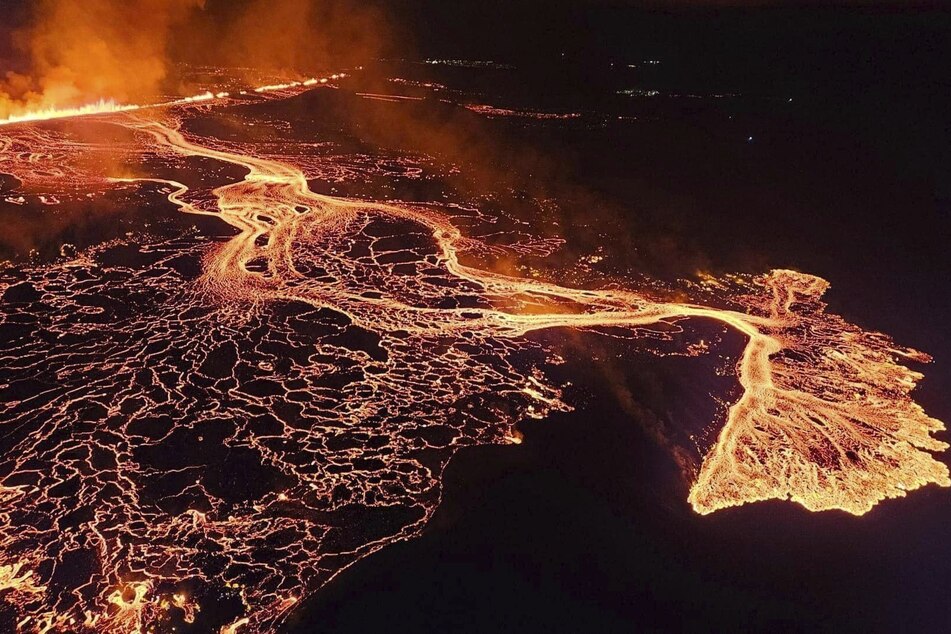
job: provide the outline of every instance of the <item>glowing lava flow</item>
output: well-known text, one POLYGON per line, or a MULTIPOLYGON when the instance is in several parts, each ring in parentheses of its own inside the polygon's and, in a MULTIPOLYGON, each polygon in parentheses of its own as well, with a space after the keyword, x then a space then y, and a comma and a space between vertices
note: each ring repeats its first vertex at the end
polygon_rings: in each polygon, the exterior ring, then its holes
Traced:
POLYGON ((896 355, 928 361, 922 353, 898 350, 876 333, 866 333, 825 312, 819 300, 829 284, 818 277, 780 269, 757 281, 765 297, 747 297, 749 313, 670 303, 655 303, 636 293, 584 291, 492 273, 462 265, 457 255, 466 240, 446 218, 402 207, 341 200, 311 193, 304 173, 290 165, 222 152, 196 145, 165 126, 153 123, 142 125, 159 142, 189 156, 201 156, 234 163, 250 170, 243 182, 215 190, 222 217, 241 232, 209 261, 204 279, 210 288, 249 299, 262 297, 302 301, 343 311, 365 329, 391 328, 436 335, 476 329, 502 336, 517 336, 541 328, 611 326, 639 327, 682 318, 704 318, 722 322, 749 338, 736 374, 745 393, 731 409, 720 439, 706 460, 689 497, 696 511, 703 513, 747 502, 772 498, 792 499, 812 510, 837 508, 861 515, 883 498, 898 496, 933 481, 948 485, 948 468, 920 449, 939 451, 947 447, 929 435, 943 429, 941 422, 929 417, 907 396, 921 375, 897 363, 896 355), (322 285, 315 289, 299 282, 305 278, 294 266, 295 242, 301 239, 302 224, 317 224, 322 232, 353 221, 358 211, 425 225, 439 246, 441 262, 452 275, 476 285, 491 299, 492 308, 435 310, 394 295, 374 300, 322 285), (557 303, 572 307, 570 312, 520 314, 495 308, 501 302, 508 305, 557 303), (266 280, 248 270, 248 263, 262 257, 266 263, 266 280), (315 212, 306 221, 294 210, 301 205, 315 212), (262 237, 268 237, 265 248, 255 246, 262 237), (790 351, 808 361, 793 361, 790 351))
MULTIPOLYGON (((147 120, 138 113, 114 113, 102 119, 132 131, 141 147, 132 156, 240 166, 247 174, 216 186, 156 176, 111 179, 112 186, 161 195, 184 213, 215 216, 234 228, 234 235, 217 243, 188 234, 163 241, 117 240, 62 263, 0 269, 2 360, 0 427, 0 596, 20 631, 105 632, 171 631, 184 623, 231 634, 270 631, 304 598, 350 564, 385 545, 417 534, 438 504, 441 472, 456 449, 469 445, 513 441, 518 420, 568 407, 542 373, 550 352, 524 335, 541 329, 615 326, 646 335, 686 319, 713 320, 741 333, 747 340, 735 373, 743 394, 731 408, 690 492, 689 501, 699 513, 770 498, 791 499, 814 511, 835 508, 861 515, 879 501, 931 483, 949 486, 948 468, 927 453, 947 447, 930 435, 943 428, 908 396, 921 375, 901 365, 901 358, 928 359, 823 311, 824 279, 781 269, 723 290, 733 309, 657 300, 633 291, 583 290, 484 270, 467 264, 466 255, 485 247, 462 233, 450 217, 427 208, 335 198, 314 193, 292 155, 277 160, 240 144, 187 134, 178 119, 147 120)), ((5 167, 31 187, 65 177, 78 189, 90 177, 69 164, 73 146, 52 132, 23 128, 0 140, 5 167)))

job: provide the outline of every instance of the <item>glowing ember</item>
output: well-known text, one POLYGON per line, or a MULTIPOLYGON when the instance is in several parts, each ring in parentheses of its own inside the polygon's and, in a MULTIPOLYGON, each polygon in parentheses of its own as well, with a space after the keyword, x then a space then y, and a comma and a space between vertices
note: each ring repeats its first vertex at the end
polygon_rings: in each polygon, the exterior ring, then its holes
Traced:
MULTIPOLYGON (((357 201, 315 194, 307 184, 320 167, 291 143, 282 155, 239 142, 195 137, 181 131, 187 108, 171 109, 148 121, 140 113, 108 111, 102 120, 134 132, 134 147, 112 148, 127 158, 198 157, 246 169, 244 177, 212 188, 156 176, 109 178, 84 172, 75 156, 91 150, 34 125, 7 129, 0 141, 5 168, 34 189, 67 181, 73 189, 107 185, 161 195, 184 213, 215 216, 234 228, 234 236, 218 243, 186 237, 156 243, 112 242, 58 264, 0 271, 3 334, 9 338, 0 422, 5 431, 0 462, 0 586, 23 631, 115 632, 170 631, 176 622, 196 622, 213 608, 227 616, 213 626, 228 634, 270 631, 303 599, 351 563, 395 540, 416 535, 438 505, 441 472, 457 447, 520 440, 515 423, 569 407, 542 371, 552 353, 524 335, 542 329, 614 326, 646 337, 691 318, 719 322, 747 337, 735 371, 743 395, 733 404, 688 496, 698 513, 770 498, 791 499, 811 510, 838 509, 861 515, 878 502, 931 483, 949 486, 948 468, 927 453, 947 448, 930 435, 944 427, 909 398, 919 375, 902 365, 902 359, 928 360, 922 353, 899 349, 884 335, 864 331, 823 310, 824 279, 788 270, 709 284, 732 308, 662 301, 636 291, 575 289, 466 265, 466 256, 492 250, 462 232, 451 217, 425 207, 357 201), (145 267, 108 263, 114 252, 131 247, 145 267)), ((279 96, 308 83, 262 86, 279 96)))

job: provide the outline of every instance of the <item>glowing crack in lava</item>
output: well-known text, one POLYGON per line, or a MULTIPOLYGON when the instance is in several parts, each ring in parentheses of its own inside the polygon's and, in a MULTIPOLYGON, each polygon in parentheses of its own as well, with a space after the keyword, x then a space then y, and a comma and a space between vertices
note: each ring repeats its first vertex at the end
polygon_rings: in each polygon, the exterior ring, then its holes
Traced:
POLYGON ((20 178, 25 189, 118 190, 161 195, 182 212, 221 219, 234 233, 218 241, 187 233, 169 240, 117 239, 56 263, 2 268, 3 399, 0 408, 0 597, 22 632, 161 632, 190 622, 231 634, 272 630, 305 597, 353 562, 393 541, 417 535, 438 504, 441 472, 456 449, 469 445, 512 441, 517 421, 569 407, 542 372, 551 352, 526 335, 539 329, 617 327, 648 337, 690 318, 721 323, 747 338, 734 372, 742 390, 690 489, 689 502, 699 514, 769 498, 791 499, 811 510, 840 509, 860 516, 880 501, 931 483, 949 486, 948 468, 929 454, 947 448, 930 434, 944 428, 908 396, 921 376, 901 363, 928 359, 823 311, 823 279, 788 270, 712 283, 730 307, 663 301, 635 291, 576 289, 476 268, 466 262, 493 249, 463 234, 452 217, 428 207, 337 198, 313 193, 307 183, 326 167, 299 151, 273 157, 248 144, 185 132, 188 107, 144 117, 141 111, 103 114, 95 124, 118 126, 134 139, 107 148, 145 166, 138 178, 91 174, 77 156, 91 152, 57 127, 14 125, 0 132, 2 169, 20 178), (186 161, 196 184, 177 181, 155 165, 186 161), (206 175, 213 165, 243 169, 244 176, 206 175))

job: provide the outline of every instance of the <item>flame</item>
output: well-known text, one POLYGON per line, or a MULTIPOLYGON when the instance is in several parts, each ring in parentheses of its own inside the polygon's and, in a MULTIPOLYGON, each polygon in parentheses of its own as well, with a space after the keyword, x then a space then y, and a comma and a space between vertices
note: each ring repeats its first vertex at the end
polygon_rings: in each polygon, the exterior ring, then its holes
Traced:
POLYGON ((101 114, 123 112, 137 110, 142 106, 131 104, 119 104, 112 100, 101 99, 96 102, 73 108, 63 108, 51 107, 30 111, 17 115, 12 115, 0 121, 0 125, 27 122, 101 114))
MULTIPOLYGON (((232 96, 229 91, 205 92, 168 101, 148 104, 121 104, 112 99, 101 99, 95 102, 76 107, 60 107, 52 106, 35 110, 28 110, 20 114, 16 114, 0 120, 0 126, 49 120, 130 112, 145 109, 161 108, 193 104, 217 100, 226 100, 232 96)), ((261 94, 282 92, 295 89, 325 86, 332 81, 347 77, 346 73, 336 73, 328 77, 312 78, 301 81, 263 85, 250 89, 255 93, 261 94)))

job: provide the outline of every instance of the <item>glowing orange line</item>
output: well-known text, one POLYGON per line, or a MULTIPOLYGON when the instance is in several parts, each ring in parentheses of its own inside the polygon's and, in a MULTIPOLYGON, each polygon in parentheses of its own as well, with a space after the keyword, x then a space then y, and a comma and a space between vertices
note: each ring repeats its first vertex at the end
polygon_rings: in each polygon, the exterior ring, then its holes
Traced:
MULTIPOLYGON (((55 106, 14 115, 0 121, 0 126, 48 120, 80 117, 127 112, 145 109, 161 108, 198 103, 215 100, 222 100, 230 97, 230 93, 223 91, 213 92, 206 92, 169 101, 141 105, 135 104, 119 104, 112 100, 100 99, 99 101, 76 107, 59 108, 55 106)), ((252 89, 256 93, 267 93, 278 92, 294 88, 326 85, 329 81, 347 77, 343 72, 329 76, 286 83, 260 86, 252 89)))

